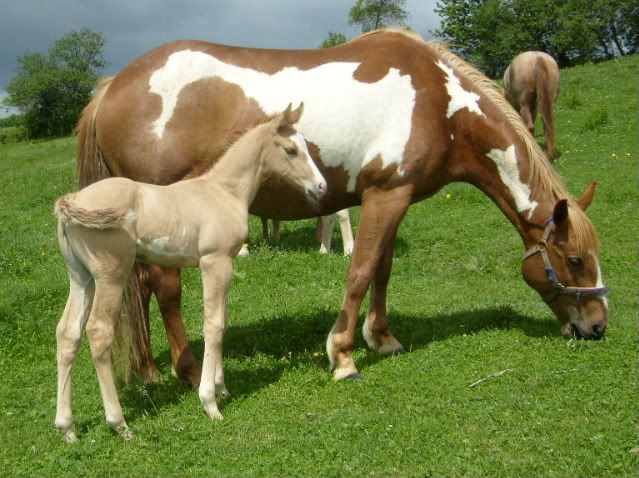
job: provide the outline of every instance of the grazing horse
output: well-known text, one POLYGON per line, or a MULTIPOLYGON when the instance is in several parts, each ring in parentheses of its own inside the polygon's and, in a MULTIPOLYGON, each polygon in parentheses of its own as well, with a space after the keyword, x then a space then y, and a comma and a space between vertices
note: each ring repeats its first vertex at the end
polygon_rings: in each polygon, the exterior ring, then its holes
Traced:
POLYGON ((544 131, 545 148, 548 155, 551 159, 555 157, 556 153, 555 133, 553 117, 553 109, 559 93, 559 81, 560 77, 559 68, 555 60, 548 54, 537 51, 529 51, 517 55, 506 70, 503 77, 505 94, 508 100, 514 108, 518 110, 530 132, 534 135, 535 123, 538 108, 540 110, 544 131))
MULTIPOLYGON (((404 351, 391 332, 386 311, 386 297, 397 230, 410 205, 431 196, 453 180, 473 184, 491 198, 520 234, 524 247, 529 251, 522 265, 523 278, 545 299, 560 321, 562 334, 601 338, 608 324, 608 306, 600 271, 597 233, 584 211, 593 198, 594 187, 590 187, 578 201, 570 195, 522 121, 490 80, 439 44, 423 42, 416 34, 384 30, 368 33, 334 48, 313 50, 279 50, 242 48, 195 41, 179 41, 166 44, 135 60, 97 93, 79 123, 79 174, 84 182, 108 173, 156 183, 172 183, 216 160, 230 133, 250 121, 272 113, 292 101, 305 101, 305 115, 296 127, 304 134, 311 154, 328 183, 328 192, 320 203, 319 211, 311 209, 298 193, 281 183, 265 182, 251 206, 251 213, 277 219, 309 218, 361 204, 360 220, 346 279, 346 288, 340 312, 325 344, 335 380, 360 377, 352 356, 355 330, 362 301, 370 286, 370 305, 362 330, 368 346, 382 355, 404 351)), ((177 271, 154 269, 152 283, 164 318, 176 373, 193 382, 197 374, 179 313, 180 282, 177 271)), ((148 346, 135 349, 143 352, 147 365, 153 363, 148 346)))
POLYGON ((126 438, 131 437, 118 400, 112 371, 110 351, 125 286, 136 259, 169 267, 200 266, 204 291, 204 335, 205 349, 199 395, 206 412, 211 419, 222 419, 216 401, 216 395, 227 395, 222 364, 222 343, 226 320, 226 299, 232 275, 232 261, 247 236, 248 209, 263 181, 277 178, 300 192, 313 204, 326 193, 326 183, 310 157, 304 139, 292 126, 300 117, 301 107, 292 112, 290 106, 285 112, 245 133, 207 172, 199 177, 164 186, 136 182, 123 178, 109 178, 62 197, 56 202, 55 212, 58 217, 58 239, 67 265, 70 282, 70 292, 65 310, 57 328, 58 391, 56 424, 68 442, 76 440, 72 423, 71 400, 71 369, 81 341, 82 328, 85 323, 97 374, 108 424, 126 438))

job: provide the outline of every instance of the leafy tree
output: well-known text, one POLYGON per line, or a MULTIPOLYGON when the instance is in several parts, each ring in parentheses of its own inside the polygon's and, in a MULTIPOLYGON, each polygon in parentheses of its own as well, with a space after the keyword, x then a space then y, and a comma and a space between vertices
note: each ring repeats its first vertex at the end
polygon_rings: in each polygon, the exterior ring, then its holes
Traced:
POLYGON ((347 40, 346 36, 342 33, 338 32, 334 32, 330 31, 326 39, 321 43, 320 48, 328 48, 336 46, 345 43, 347 40))
POLYGON ((357 0, 355 4, 351 9, 349 13, 349 25, 357 24, 361 26, 362 32, 365 32, 392 25, 406 26, 409 16, 405 6, 405 0, 357 0))
POLYGON ((561 66, 608 58, 619 54, 623 55, 639 49, 639 4, 634 0, 438 0, 435 10, 442 19, 440 27, 434 34, 451 42, 455 51, 476 64, 492 77, 500 75, 514 55, 527 50, 539 50, 547 52, 556 58, 561 66))
POLYGON ((18 74, 12 79, 7 87, 8 96, 3 100, 3 104, 17 108, 24 116, 24 123, 31 136, 37 137, 70 134, 82 109, 89 101, 98 76, 97 71, 107 65, 102 54, 105 42, 101 34, 85 29, 74 31, 57 40, 46 55, 41 53, 27 52, 18 58, 18 74))

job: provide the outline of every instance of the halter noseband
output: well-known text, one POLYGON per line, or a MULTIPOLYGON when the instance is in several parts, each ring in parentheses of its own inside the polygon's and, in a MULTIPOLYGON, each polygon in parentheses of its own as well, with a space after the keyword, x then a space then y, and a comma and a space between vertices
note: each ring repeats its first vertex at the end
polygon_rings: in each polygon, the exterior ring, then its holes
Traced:
POLYGON ((552 217, 546 221, 546 226, 542 237, 539 241, 538 245, 527 250, 521 262, 538 253, 541 254, 545 269, 548 281, 553 287, 552 291, 542 296, 543 300, 547 303, 549 303, 556 299, 559 295, 569 295, 576 296, 578 301, 583 296, 605 296, 609 290, 607 286, 599 287, 571 287, 563 285, 558 279, 557 275, 551 263, 547 252, 548 240, 554 223, 552 217))

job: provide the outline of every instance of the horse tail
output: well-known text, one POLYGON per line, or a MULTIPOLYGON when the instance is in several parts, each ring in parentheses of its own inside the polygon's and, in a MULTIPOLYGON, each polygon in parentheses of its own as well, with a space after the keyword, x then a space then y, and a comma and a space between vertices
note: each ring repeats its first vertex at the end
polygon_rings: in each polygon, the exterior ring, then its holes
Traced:
MULTIPOLYGON (((147 320, 142 303, 141 287, 138 279, 140 266, 136 265, 129 278, 123 303, 123 311, 121 319, 116 322, 113 352, 119 373, 125 381, 129 380, 133 371, 139 371, 147 359, 142 356, 147 347, 149 333, 147 320)), ((97 140, 96 127, 96 117, 103 100, 112 82, 115 77, 105 77, 100 82, 92 99, 83 111, 76 126, 76 134, 78 139, 76 155, 76 173, 78 184, 80 188, 112 176, 104 160, 97 140)))
POLYGON ((553 100, 550 88, 550 76, 547 65, 543 58, 537 58, 535 62, 535 78, 538 107, 540 111, 544 127, 544 136, 546 151, 551 160, 555 154, 555 133, 553 115, 553 100))
POLYGON ((96 116, 100 105, 114 77, 105 77, 100 82, 92 99, 84 109, 77 124, 75 129, 78 139, 76 155, 76 169, 77 179, 80 189, 97 181, 111 176, 111 175, 103 159, 97 140, 95 122, 96 116))
POLYGON ((74 194, 68 194, 58 199, 55 204, 54 209, 55 214, 64 225, 69 224, 78 225, 90 229, 98 230, 113 229, 119 227, 125 220, 128 210, 124 208, 105 208, 90 210, 80 207, 73 200, 74 194))

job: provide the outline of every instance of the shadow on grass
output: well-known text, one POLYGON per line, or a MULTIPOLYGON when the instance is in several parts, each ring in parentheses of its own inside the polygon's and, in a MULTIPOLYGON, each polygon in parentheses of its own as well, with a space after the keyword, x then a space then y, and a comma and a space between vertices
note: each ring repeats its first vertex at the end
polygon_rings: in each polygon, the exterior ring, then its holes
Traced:
MULTIPOLYGON (((289 230, 284 228, 281 232, 281 239, 279 243, 274 242, 272 238, 265 242, 261 237, 257 240, 253 236, 251 245, 254 247, 266 244, 270 247, 282 251, 310 252, 319 250, 320 244, 316 237, 316 229, 314 225, 301 225, 289 230)), ((406 255, 409 251, 410 246, 408 242, 403 240, 399 234, 396 241, 394 256, 399 257, 406 255)), ((343 251, 343 242, 340 233, 333 235, 331 247, 333 253, 341 254, 343 251)))
MULTIPOLYGON (((224 345, 225 358, 249 362, 238 366, 236 361, 230 360, 226 362, 226 378, 228 387, 236 397, 250 394, 278 381, 283 372, 292 368, 308 368, 327 369, 327 362, 324 351, 326 337, 338 314, 336 310, 316 310, 303 315, 285 315, 245 325, 230 325, 225 336, 224 345)), ((465 334, 470 335, 488 330, 520 330, 530 337, 558 336, 558 324, 552 319, 537 320, 517 313, 509 307, 496 307, 478 310, 464 311, 424 318, 416 315, 394 314, 390 317, 393 332, 407 350, 419 349, 434 341, 440 341, 465 334)), ((128 412, 129 418, 134 419, 144 413, 153 413, 165 407, 179 402, 182 394, 193 393, 190 387, 174 379, 169 379, 156 383, 143 385, 134 383, 126 386, 122 393, 123 403, 134 412, 128 412)), ((357 361, 361 371, 365 374, 367 367, 384 358, 373 353, 357 361)), ((201 339, 190 343, 196 358, 201 361, 204 346, 201 339)), ((169 353, 167 349, 157 357, 157 364, 170 364, 169 353)), ((358 331, 356 347, 366 347, 358 331)))

